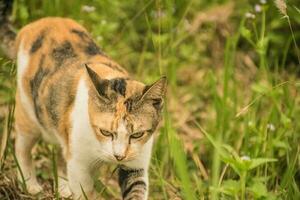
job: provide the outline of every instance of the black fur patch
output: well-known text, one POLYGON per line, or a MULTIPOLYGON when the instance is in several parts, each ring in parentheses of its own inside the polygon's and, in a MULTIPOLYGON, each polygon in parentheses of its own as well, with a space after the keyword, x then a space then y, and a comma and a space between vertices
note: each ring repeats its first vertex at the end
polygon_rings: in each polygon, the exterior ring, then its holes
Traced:
POLYGON ((49 89, 48 101, 47 102, 46 107, 51 120, 54 125, 57 125, 58 123, 59 117, 59 113, 57 112, 58 100, 60 96, 57 90, 57 88, 53 87, 53 84, 49 89))
POLYGON ((42 56, 40 60, 38 70, 31 81, 30 82, 30 86, 33 100, 34 104, 35 112, 38 120, 41 122, 39 119, 41 114, 41 109, 39 105, 39 99, 38 101, 39 95, 39 89, 41 85, 43 78, 49 74, 50 72, 48 69, 44 69, 43 67, 44 63, 45 55, 42 55, 42 56))
POLYGON ((88 38, 87 32, 86 34, 84 31, 83 31, 76 29, 71 29, 71 33, 73 33, 77 35, 82 39, 84 40, 88 38))
POLYGON ((93 41, 89 41, 86 47, 85 48, 85 53, 88 55, 93 56, 98 54, 102 54, 102 53, 100 49, 93 41))
POLYGON ((39 49, 42 47, 43 39, 44 41, 44 33, 41 33, 37 38, 32 44, 30 52, 33 53, 34 53, 39 49))
POLYGON ((128 99, 124 102, 126 107, 126 110, 129 112, 131 112, 133 108, 133 100, 130 98, 128 99))
POLYGON ((59 79, 60 83, 59 84, 55 83, 55 82, 50 85, 47 85, 49 88, 45 103, 47 113, 49 117, 51 123, 54 127, 58 126, 61 120, 63 120, 63 113, 62 112, 68 109, 73 103, 75 99, 75 95, 70 92, 72 89, 72 85, 74 76, 70 74, 67 75, 69 76, 62 75, 59 79), (64 108, 63 110, 59 109, 59 105, 60 106, 64 108), (64 94, 68 94, 69 95, 64 95, 64 94))
POLYGON ((52 53, 52 57, 53 57, 57 65, 58 66, 59 66, 65 61, 68 59, 72 58, 77 57, 77 56, 70 42, 68 41, 66 41, 59 46, 53 49, 52 53))
POLYGON ((125 97, 126 90, 126 86, 127 84, 124 78, 118 78, 114 79, 111 79, 110 81, 111 85, 111 89, 125 97))
POLYGON ((82 43, 84 43, 84 44, 81 48, 83 47, 83 50, 86 55, 92 56, 100 54, 102 55, 103 54, 101 50, 95 43, 89 35, 83 31, 76 29, 71 29, 71 32, 75 34, 82 39, 82 43))

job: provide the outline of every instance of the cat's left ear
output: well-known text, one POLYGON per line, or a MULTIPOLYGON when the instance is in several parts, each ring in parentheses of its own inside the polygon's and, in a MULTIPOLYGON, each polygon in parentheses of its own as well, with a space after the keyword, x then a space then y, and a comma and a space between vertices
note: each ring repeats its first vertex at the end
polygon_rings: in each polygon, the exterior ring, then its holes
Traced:
POLYGON ((152 84, 148 86, 146 86, 143 92, 141 99, 143 101, 149 100, 152 101, 153 106, 157 109, 161 109, 163 101, 164 95, 165 97, 167 83, 167 79, 164 75, 164 77, 162 77, 158 80, 152 84))
POLYGON ((97 73, 92 70, 86 63, 85 66, 87 73, 95 88, 99 95, 99 96, 103 101, 108 102, 109 102, 109 96, 108 92, 109 84, 109 80, 100 78, 97 74, 97 73))

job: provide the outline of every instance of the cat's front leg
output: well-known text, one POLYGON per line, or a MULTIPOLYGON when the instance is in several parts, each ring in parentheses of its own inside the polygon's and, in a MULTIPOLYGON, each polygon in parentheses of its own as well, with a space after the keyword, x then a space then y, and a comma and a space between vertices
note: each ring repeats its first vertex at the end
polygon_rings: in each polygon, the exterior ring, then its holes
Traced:
POLYGON ((81 162, 76 160, 69 160, 67 164, 67 169, 68 179, 69 185, 74 197, 74 199, 78 200, 79 199, 81 200, 86 199, 85 196, 90 200, 92 200, 96 199, 96 193, 94 190, 94 182, 91 176, 90 171, 88 166, 81 162))
POLYGON ((142 168, 140 169, 134 169, 121 166, 119 170, 119 184, 121 188, 122 195, 122 199, 125 200, 133 199, 136 200, 146 200, 148 195, 148 174, 147 170, 142 168))

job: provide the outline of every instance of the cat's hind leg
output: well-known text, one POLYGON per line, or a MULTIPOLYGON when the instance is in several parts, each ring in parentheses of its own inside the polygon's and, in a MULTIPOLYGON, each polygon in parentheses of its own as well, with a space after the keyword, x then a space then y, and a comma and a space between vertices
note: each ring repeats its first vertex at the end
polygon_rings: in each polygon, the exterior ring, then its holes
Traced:
POLYGON ((25 181, 26 186, 27 190, 30 194, 34 194, 38 193, 42 191, 42 187, 39 184, 36 178, 36 175, 34 166, 33 161, 31 155, 31 151, 34 145, 37 140, 37 138, 27 134, 19 132, 16 137, 15 147, 15 151, 18 163, 20 167, 20 169, 18 169, 18 177, 19 181, 23 183, 25 181))
POLYGON ((37 127, 30 119, 25 113, 21 106, 17 103, 16 105, 15 116, 16 138, 15 143, 15 152, 18 163, 20 167, 18 170, 18 177, 19 181, 24 182, 25 180, 27 190, 29 193, 34 194, 41 192, 43 188, 39 184, 36 178, 35 168, 32 160, 31 151, 34 145, 38 139, 40 135, 39 129, 37 127))

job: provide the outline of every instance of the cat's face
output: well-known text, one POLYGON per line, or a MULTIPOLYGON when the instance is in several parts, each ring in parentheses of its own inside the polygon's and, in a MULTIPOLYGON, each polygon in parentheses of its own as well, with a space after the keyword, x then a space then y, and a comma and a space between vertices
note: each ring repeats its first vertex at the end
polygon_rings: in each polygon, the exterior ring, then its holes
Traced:
POLYGON ((135 159, 143 150, 153 135, 161 118, 162 101, 166 86, 166 79, 162 78, 150 86, 145 86, 141 83, 130 79, 118 78, 110 80, 102 79, 92 70, 87 67, 87 70, 91 81, 89 94, 90 98, 89 105, 89 111, 90 123, 91 125, 99 145, 99 150, 106 161, 126 163, 135 159))

